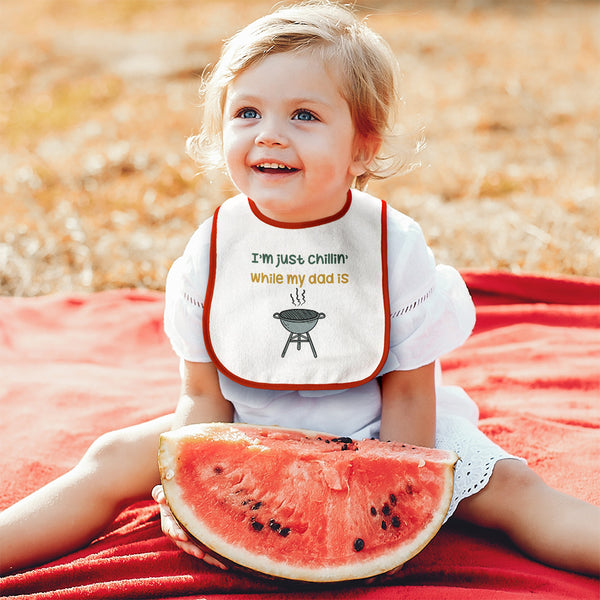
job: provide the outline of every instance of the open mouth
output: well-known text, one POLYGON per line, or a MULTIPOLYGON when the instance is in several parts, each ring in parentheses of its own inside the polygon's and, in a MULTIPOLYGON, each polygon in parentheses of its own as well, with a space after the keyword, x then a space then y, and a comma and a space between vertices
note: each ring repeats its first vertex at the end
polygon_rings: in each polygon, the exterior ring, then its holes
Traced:
POLYGON ((299 169, 282 164, 265 162, 266 163, 260 163, 252 167, 262 173, 271 174, 288 174, 297 172, 299 169))

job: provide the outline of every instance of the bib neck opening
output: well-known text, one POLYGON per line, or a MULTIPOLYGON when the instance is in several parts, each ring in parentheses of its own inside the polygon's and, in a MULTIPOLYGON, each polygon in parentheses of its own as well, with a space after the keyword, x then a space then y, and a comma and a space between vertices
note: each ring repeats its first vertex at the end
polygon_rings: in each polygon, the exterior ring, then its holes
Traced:
POLYGON ((329 223, 337 220, 343 217, 349 210, 352 202, 352 191, 349 189, 347 193, 346 201, 341 209, 332 215, 316 220, 300 222, 286 222, 273 219, 263 214, 253 200, 249 198, 248 199, 249 206, 253 213, 258 219, 271 226, 286 229, 299 229, 313 227, 329 223))

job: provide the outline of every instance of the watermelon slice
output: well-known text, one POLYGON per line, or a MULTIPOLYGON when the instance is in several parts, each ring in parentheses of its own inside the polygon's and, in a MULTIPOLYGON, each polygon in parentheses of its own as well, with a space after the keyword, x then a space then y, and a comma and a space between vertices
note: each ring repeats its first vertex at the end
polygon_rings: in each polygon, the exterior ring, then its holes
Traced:
POLYGON ((424 548, 442 525, 452 496, 454 466, 458 458, 453 452, 409 446, 396 442, 360 441, 315 432, 240 424, 213 423, 187 426, 160 436, 159 466, 166 499, 175 518, 194 539, 211 554, 256 572, 278 578, 314 582, 329 582, 369 578, 397 568, 424 548))

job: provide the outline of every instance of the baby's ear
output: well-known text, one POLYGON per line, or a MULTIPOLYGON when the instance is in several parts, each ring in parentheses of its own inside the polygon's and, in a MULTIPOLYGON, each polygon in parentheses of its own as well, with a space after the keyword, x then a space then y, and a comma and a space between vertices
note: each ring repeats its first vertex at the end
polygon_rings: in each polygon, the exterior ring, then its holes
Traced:
POLYGON ((376 156, 381 146, 382 140, 374 136, 365 137, 357 134, 355 141, 353 163, 350 170, 353 177, 358 177, 366 172, 367 169, 376 156))

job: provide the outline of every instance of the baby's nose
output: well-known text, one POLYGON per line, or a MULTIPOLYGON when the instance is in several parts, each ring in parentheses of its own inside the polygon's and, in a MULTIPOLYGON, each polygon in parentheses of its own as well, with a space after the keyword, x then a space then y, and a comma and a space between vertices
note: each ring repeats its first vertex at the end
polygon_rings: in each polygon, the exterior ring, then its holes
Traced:
POLYGON ((272 146, 287 146, 289 142, 281 127, 276 124, 278 123, 268 122, 265 118, 261 124, 261 127, 255 139, 256 145, 271 147, 272 146))

